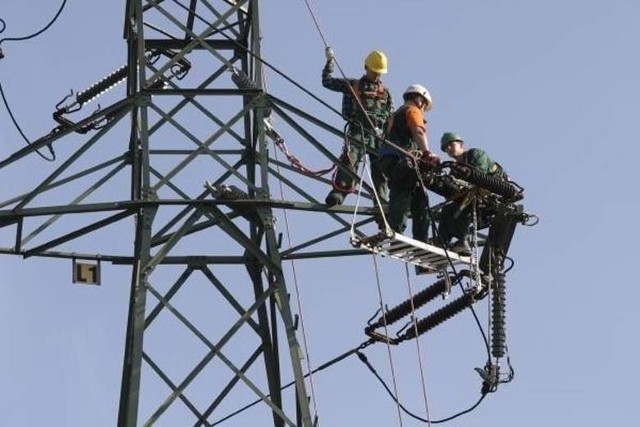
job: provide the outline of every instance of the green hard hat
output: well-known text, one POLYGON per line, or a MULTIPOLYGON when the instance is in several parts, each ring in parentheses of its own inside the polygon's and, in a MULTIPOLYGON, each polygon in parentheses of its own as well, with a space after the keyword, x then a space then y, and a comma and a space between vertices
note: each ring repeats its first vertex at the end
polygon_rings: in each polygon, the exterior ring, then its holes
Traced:
POLYGON ((442 135, 441 140, 441 144, 440 144, 442 152, 443 151, 445 151, 446 146, 450 143, 454 141, 459 141, 464 143, 464 141, 460 135, 452 132, 446 132, 442 135))

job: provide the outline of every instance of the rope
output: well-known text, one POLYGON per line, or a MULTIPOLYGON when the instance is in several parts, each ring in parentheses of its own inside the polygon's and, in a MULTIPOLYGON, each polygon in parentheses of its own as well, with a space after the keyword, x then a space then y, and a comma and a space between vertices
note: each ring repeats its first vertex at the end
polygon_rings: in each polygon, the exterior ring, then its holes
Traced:
POLYGON ((308 0, 304 0, 304 2, 307 8, 308 9, 314 23, 319 34, 325 47, 325 48, 329 47, 325 37, 322 31, 318 21, 308 0))
MULTIPOLYGON (((432 226, 432 230, 435 241, 439 243, 441 247, 445 246, 441 236, 439 234, 438 230, 435 226, 432 213, 426 186, 416 163, 415 165, 416 171, 420 185, 425 193, 427 202, 427 210, 432 226)), ((491 355, 489 343, 486 333, 473 306, 470 304, 469 309, 479 330, 483 340, 487 354, 487 360, 491 361, 491 355)), ((450 257, 448 251, 445 250, 445 254, 449 265, 454 275, 457 276, 458 274, 457 270, 450 257)), ((459 286, 462 290, 464 285, 459 281, 459 286)))
MULTIPOLYGON (((309 0, 303 0, 308 9, 312 19, 314 23, 325 48, 325 49, 329 47, 327 40, 321 28, 318 20, 316 16, 311 7, 309 0)), ((368 122, 372 129, 376 128, 375 127, 367 111, 362 104, 359 98, 353 89, 352 85, 348 85, 350 89, 351 94, 356 101, 359 107, 366 117, 368 122)), ((345 74, 337 59, 334 56, 334 60, 339 71, 344 80, 349 80, 345 74)))
MULTIPOLYGON (((355 166, 351 164, 351 160, 349 156, 350 150, 350 140, 348 137, 348 128, 351 123, 346 123, 343 129, 343 133, 344 139, 342 151, 340 158, 343 165, 347 166, 355 166)), ((350 188, 342 187, 337 183, 336 178, 339 170, 337 166, 332 177, 332 185, 333 189, 339 192, 347 194, 355 193, 359 191, 354 185, 350 188)), ((361 127, 361 136, 364 141, 364 133, 361 127)), ((367 157, 366 154, 366 149, 364 154, 363 152, 363 157, 367 157)))
POLYGON ((318 170, 313 170, 306 167, 304 165, 298 158, 289 152, 288 148, 284 139, 278 135, 271 139, 273 139, 275 147, 279 149, 285 156, 295 170, 304 175, 314 177, 318 177, 323 176, 335 170, 337 166, 334 164, 329 168, 318 170))
MULTIPOLYGON (((362 185, 364 175, 364 171, 360 176, 360 185, 358 185, 358 189, 356 193, 356 200, 352 216, 352 219, 350 231, 350 235, 352 239, 355 238, 355 231, 356 215, 359 208, 362 190, 363 186, 362 185)), ((363 169, 366 169, 366 159, 363 163, 363 169)))
MULTIPOLYGON (((217 33, 222 36, 235 45, 239 49, 245 52, 250 56, 265 66, 296 87, 329 110, 342 117, 341 112, 294 80, 272 64, 253 52, 247 47, 223 32, 217 33)), ((172 0, 176 5, 192 14, 201 22, 207 25, 210 25, 210 21, 200 16, 194 9, 184 5, 177 0, 172 0)), ((385 143, 393 147, 407 156, 413 158, 412 155, 401 147, 387 140, 379 138, 385 143)), ((341 71, 342 71, 338 64, 336 63, 341 71)), ((342 74, 345 79, 344 72, 342 74)), ((369 132, 367 129, 365 132, 369 132)))
MULTIPOLYGON (((356 216, 359 208, 363 185, 365 173, 371 183, 373 184, 373 180, 371 176, 368 160, 367 158, 363 159, 362 171, 359 175, 360 179, 357 192, 356 202, 354 206, 350 231, 350 236, 353 240, 356 236, 355 232, 356 216)), ((384 214, 384 210, 382 206, 381 200, 374 185, 370 186, 372 187, 377 206, 378 206, 381 212, 383 222, 385 225, 385 230, 389 230, 390 227, 384 214)))
MULTIPOLYGON (((418 362, 421 379, 422 390, 425 407, 425 412, 428 420, 430 420, 430 414, 428 400, 428 395, 426 387, 426 378, 422 361, 422 356, 420 348, 420 339, 417 326, 417 318, 414 300, 414 293, 411 284, 411 280, 410 280, 408 264, 405 264, 405 269, 406 281, 409 295, 409 299, 411 306, 412 321, 416 338, 416 345, 418 360, 418 362)), ((427 424, 430 426, 432 422, 428 421, 427 424)))
MULTIPOLYGON (((254 53, 251 50, 223 32, 218 33, 234 44, 240 49, 246 52, 250 56, 264 65, 309 96, 331 111, 343 117, 339 111, 288 76, 270 63, 254 53)), ((477 324, 483 337, 488 354, 490 354, 489 348, 486 336, 473 307, 470 307, 477 324)), ((172 1, 187 11, 191 11, 197 19, 206 24, 210 23, 201 17, 192 9, 182 4, 176 0, 172 1)), ((386 140, 382 141, 392 146, 409 158, 416 160, 416 157, 402 148, 391 142, 386 140)), ((434 423, 448 421, 472 410, 484 399, 485 395, 483 395, 479 401, 471 408, 445 420, 433 421, 431 422, 434 423)), ((326 40, 320 29, 315 15, 312 14, 315 23, 321 35, 325 47, 328 47, 326 40)), ((427 422, 426 420, 411 414, 402 406, 396 398, 396 402, 399 408, 406 412, 413 417, 422 421, 427 422)), ((343 77, 346 78, 342 69, 336 60, 336 64, 343 77)), ((395 373, 393 374, 394 382, 394 386, 397 396, 397 388, 395 382, 395 373)), ((380 304, 382 305, 382 295, 379 287, 380 304)), ((385 387, 390 395, 394 398, 394 396, 385 384, 385 387)), ((312 371, 316 372, 324 367, 322 367, 312 371)), ((258 404, 261 400, 259 400, 253 404, 258 404)), ((357 352, 360 357, 363 353, 357 352)), ((378 273, 376 265, 376 276, 378 273)), ((385 332, 386 330, 386 321, 385 319, 385 332)), ((401 416, 399 411, 399 417, 401 421, 401 416)), ((393 365, 391 361, 392 371, 393 369, 393 365)), ((437 236, 437 232, 433 234, 437 236)), ((392 356, 389 354, 390 360, 392 356)), ((228 419, 228 417, 223 419, 224 420, 228 419)), ((348 353, 343 356, 346 357, 348 353)), ((291 385, 291 382, 287 387, 291 385)))
MULTIPOLYGON (((350 235, 353 240, 356 236, 355 231, 356 215, 359 208, 359 204, 361 196, 361 193, 363 186, 362 184, 364 179, 365 173, 371 183, 373 184, 373 180, 371 174, 369 166, 368 159, 364 159, 363 164, 363 171, 360 175, 360 183, 358 186, 357 196, 352 217, 352 219, 350 231, 350 235)), ((372 185, 375 200, 381 215, 382 223, 384 224, 385 230, 383 231, 390 231, 390 226, 384 212, 383 206, 375 185, 372 185)))
MULTIPOLYGON (((399 425, 402 426, 402 419, 401 408, 396 378, 390 343, 387 339, 387 351, 390 367, 392 377, 393 389, 393 393, 387 388, 388 391, 392 396, 396 402, 397 414, 398 412, 399 425)), ((382 291, 379 274, 376 255, 372 254, 375 269, 375 273, 380 307, 382 313, 385 333, 385 336, 389 336, 388 326, 383 301, 382 291)), ((360 351, 357 355, 362 359, 360 351)))
MULTIPOLYGON (((387 144, 392 146, 404 154, 415 159, 413 155, 399 146, 382 138, 380 134, 370 131, 376 128, 368 112, 362 103, 360 98, 356 93, 351 84, 347 84, 350 94, 355 101, 358 107, 365 117, 370 128, 365 130, 363 126, 360 126, 360 130, 363 136, 361 143, 365 154, 367 148, 364 139, 365 132, 387 144)), ((329 45, 316 16, 312 8, 309 0, 303 0, 308 10, 321 39, 325 49, 329 48, 329 45)), ((348 82, 350 80, 346 75, 339 62, 335 54, 333 59, 340 74, 343 79, 348 82)), ((337 191, 348 193, 353 191, 343 191, 345 190, 336 187, 335 180, 332 180, 334 189, 337 191)), ((382 207, 378 196, 374 189, 374 194, 379 206, 382 207)), ((347 146, 349 142, 345 134, 345 145, 347 146)))
MULTIPOLYGON (((307 89, 299 83, 294 80, 281 71, 276 67, 258 55, 254 53, 246 46, 240 43, 235 39, 222 32, 216 33, 235 45, 238 49, 243 51, 256 60, 273 71, 281 77, 296 87, 332 112, 336 113, 337 115, 342 116, 340 112, 332 106, 307 89)), ((179 7, 195 16, 200 22, 206 25, 210 25, 211 24, 210 20, 203 18, 194 9, 184 5, 177 0, 171 0, 179 7)))
MULTIPOLYGON (((318 408, 313 377, 312 364, 308 344, 301 300, 301 294, 298 281, 295 259, 291 259, 291 264, 294 281, 294 285, 296 296, 296 303, 299 314, 300 323, 303 339, 303 343, 308 373, 309 371, 309 381, 311 392, 311 397, 314 409, 314 415, 317 420, 318 414, 318 408)), ((293 247, 287 209, 283 209, 287 241, 289 248, 293 247)), ((294 156, 289 156, 284 139, 280 138, 281 144, 280 148, 285 154, 293 166, 294 162, 289 158, 291 157, 297 160, 294 156)), ((279 182, 280 199, 285 200, 284 193, 284 186, 281 179, 279 182)), ((262 83, 266 90, 266 77, 263 72, 262 83)), ((281 174, 280 166, 277 165, 278 174, 281 174)), ((277 150, 274 157, 278 160, 277 150)), ((274 144, 278 147, 278 142, 274 140, 274 144)), ((303 167, 298 160, 298 164, 303 167)))
MULTIPOLYGON (((296 87, 329 110, 344 118, 340 112, 332 106, 307 89, 302 85, 291 78, 269 62, 253 52, 248 48, 223 32, 217 33, 237 46, 237 48, 245 52, 250 56, 265 66, 296 87)), ((192 14, 200 21, 206 25, 210 24, 209 20, 205 19, 201 16, 192 8, 186 6, 177 0, 172 0, 173 3, 192 14)), ((385 143, 393 147, 407 156, 413 158, 413 156, 401 147, 389 141, 383 139, 376 135, 379 138, 385 143)), ((315 23, 321 35, 325 48, 328 47, 326 40, 319 26, 318 21, 312 10, 310 10, 315 23)), ((345 75, 337 61, 335 62, 342 76, 346 79, 345 75)), ((364 107, 359 103, 360 108, 364 107)), ((306 5, 309 9, 311 5, 306 5)), ((367 130, 362 131, 371 133, 367 130)))
MULTIPOLYGON (((318 403, 315 390, 315 385, 313 377, 312 363, 309 349, 307 336, 301 300, 301 296, 295 260, 291 260, 292 271, 294 278, 294 286, 296 294, 296 304, 298 309, 303 341, 303 345, 305 354, 307 369, 310 373, 309 377, 309 381, 311 392, 311 397, 314 408, 315 416, 317 419, 318 411, 318 403)), ((287 234, 287 240, 289 248, 293 247, 290 232, 288 217, 285 209, 284 215, 287 234)))

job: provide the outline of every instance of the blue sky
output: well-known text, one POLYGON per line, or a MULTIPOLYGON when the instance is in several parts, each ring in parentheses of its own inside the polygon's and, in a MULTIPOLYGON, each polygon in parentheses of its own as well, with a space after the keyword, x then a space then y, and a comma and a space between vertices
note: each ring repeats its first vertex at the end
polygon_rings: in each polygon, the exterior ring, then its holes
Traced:
MULTIPOLYGON (((637 262, 635 242, 639 235, 632 216, 640 206, 636 195, 640 94, 638 49, 640 4, 630 1, 426 1, 378 2, 326 0, 312 3, 321 30, 348 76, 360 76, 364 57, 371 49, 381 49, 389 56, 389 73, 384 80, 399 105, 404 87, 417 82, 430 88, 435 107, 428 114, 428 137, 434 148, 443 131, 457 131, 466 137, 467 145, 484 148, 525 190, 525 208, 542 219, 535 228, 518 227, 510 253, 516 264, 508 274, 507 334, 515 379, 487 397, 476 410, 450 423, 454 426, 633 425, 640 377, 636 302, 640 296, 636 279, 622 274, 637 262)), ((0 358, 0 417, 6 425, 114 426, 118 402, 130 275, 126 267, 104 264, 102 287, 71 285, 70 262, 53 259, 25 259, 0 255, 0 339, 4 343, 0 358)), ((35 40, 1 43, 6 58, 0 60, 0 80, 15 116, 31 140, 45 134, 55 125, 50 113, 70 88, 80 91, 126 62, 126 45, 122 33, 125 2, 70 1, 55 25, 35 40)), ((363 326, 379 304, 374 264, 369 257, 297 261, 294 271, 287 265, 287 286, 301 301, 310 361, 315 367, 364 341, 363 326)), ((422 337, 419 342, 431 418, 440 419, 470 407, 479 397, 480 380, 472 368, 484 365, 484 347, 473 317, 467 311, 422 337)), ((322 88, 320 79, 325 47, 303 2, 260 2, 264 59, 337 109, 341 97, 322 88)), ((321 425, 420 425, 404 415, 400 423, 395 406, 363 364, 352 357, 312 377, 321 425)), ((0 38, 24 36, 40 28, 54 15, 60 3, 40 0, 4 0, 0 15, 7 25, 0 38)), ((402 402, 423 417, 425 411, 415 341, 392 349, 397 384, 402 402)), ((36 185, 38 173, 56 166, 33 155, 16 168, 2 171, 1 201, 36 185)), ((267 90, 340 128, 342 120, 269 69, 267 73, 267 90)), ((392 307, 409 296, 403 264, 384 258, 377 263, 385 303, 392 307)), ((4 108, 0 108, 0 158, 4 158, 24 145, 4 108)), ((179 349, 165 361, 180 370, 191 356, 186 338, 168 325, 162 343, 179 349)), ((128 224, 116 235, 83 242, 96 254, 133 243, 133 224, 128 224)), ((377 344, 364 351, 383 377, 391 384, 387 347, 377 344)), ((309 223, 317 218, 298 213, 289 218, 293 242, 310 233, 309 223)), ((326 167, 325 160, 291 140, 288 147, 311 167, 326 167)), ((261 425, 269 423, 251 411, 228 425, 261 425)), ((198 301, 196 292, 183 302, 210 314, 218 302, 198 301)), ((0 228, 1 247, 11 246, 13 234, 0 228)), ((77 137, 58 151, 61 158, 73 151, 77 137)), ((313 194, 322 201, 327 187, 310 185, 313 194)), ((342 141, 328 138, 325 146, 337 153, 342 141)), ((411 285, 416 292, 430 282, 412 277, 411 285)), ((486 301, 476 305, 480 318, 486 318, 486 301)), ((207 252, 206 239, 191 252, 207 252)), ((160 388, 148 394, 153 398, 165 396, 160 388)))

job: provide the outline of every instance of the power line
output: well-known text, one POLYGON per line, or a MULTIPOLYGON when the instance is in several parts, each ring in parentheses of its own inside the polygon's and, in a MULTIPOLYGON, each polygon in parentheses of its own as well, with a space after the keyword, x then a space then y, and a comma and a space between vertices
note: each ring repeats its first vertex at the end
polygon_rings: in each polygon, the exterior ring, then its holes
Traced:
MULTIPOLYGON (((62 4, 58 10, 55 15, 48 24, 38 31, 34 33, 27 36, 19 37, 11 37, 0 39, 0 45, 5 41, 22 41, 34 38, 41 34, 50 28, 56 21, 59 17, 65 6, 68 0, 63 0, 62 4)), ((6 27, 6 22, 0 18, 0 21, 3 25, 0 33, 3 32, 6 27)))
MULTIPOLYGON (((0 39, 0 45, 5 41, 22 41, 31 39, 36 37, 48 30, 57 20, 61 14, 68 0, 63 0, 58 10, 52 19, 41 29, 29 35, 20 37, 8 37, 0 39)), ((0 93, 2 100, 13 123, 19 133, 27 144, 27 145, 31 145, 31 143, 19 125, 8 103, 1 83, 0 84, 0 93)), ((39 156, 48 161, 54 161, 56 157, 51 144, 48 147, 51 153, 51 158, 48 158, 37 150, 35 151, 39 156)), ((6 28, 6 22, 0 17, 0 25, 1 23, 0 33, 4 32, 6 28)), ((0 59, 4 58, 4 55, 0 46, 0 59)))

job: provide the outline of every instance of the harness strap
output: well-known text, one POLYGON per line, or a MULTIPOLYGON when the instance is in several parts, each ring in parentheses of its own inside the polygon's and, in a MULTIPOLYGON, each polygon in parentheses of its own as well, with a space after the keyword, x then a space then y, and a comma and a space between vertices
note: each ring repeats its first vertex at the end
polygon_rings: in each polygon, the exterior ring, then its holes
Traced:
POLYGON ((388 98, 386 93, 385 88, 382 82, 377 82, 377 89, 374 91, 362 91, 360 88, 363 78, 359 79, 359 80, 351 82, 351 86, 355 95, 356 99, 361 103, 363 94, 367 98, 374 98, 379 99, 388 98))

